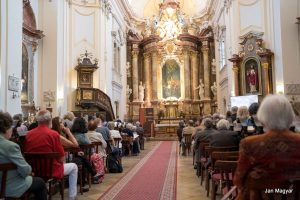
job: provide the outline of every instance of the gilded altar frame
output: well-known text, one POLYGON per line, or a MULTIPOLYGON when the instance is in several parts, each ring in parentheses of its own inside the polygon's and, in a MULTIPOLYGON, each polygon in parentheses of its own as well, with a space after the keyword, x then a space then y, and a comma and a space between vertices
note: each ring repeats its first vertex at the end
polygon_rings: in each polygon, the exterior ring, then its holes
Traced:
POLYGON ((249 95, 253 94, 262 95, 262 84, 261 68, 261 64, 260 59, 254 56, 250 56, 245 58, 244 59, 241 65, 241 70, 240 77, 242 89, 242 95, 249 95), (255 61, 256 63, 257 68, 256 71, 258 75, 257 76, 258 87, 256 88, 258 89, 257 92, 252 92, 248 90, 247 85, 247 79, 246 74, 248 69, 245 68, 247 68, 246 63, 250 61, 255 61))

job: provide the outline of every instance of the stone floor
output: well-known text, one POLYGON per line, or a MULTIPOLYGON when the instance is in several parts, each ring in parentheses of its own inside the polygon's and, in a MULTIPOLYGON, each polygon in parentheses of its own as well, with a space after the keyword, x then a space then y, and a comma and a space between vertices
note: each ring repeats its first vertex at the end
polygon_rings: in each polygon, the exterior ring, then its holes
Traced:
MULTIPOLYGON (((206 197, 204 188, 200 186, 199 180, 195 174, 195 170, 193 169, 192 162, 192 156, 191 155, 187 156, 179 156, 178 161, 177 187, 177 200, 206 200, 210 199, 206 197)), ((90 190, 82 195, 78 193, 78 200, 96 200, 107 190, 113 185, 126 173, 136 164, 138 163, 140 159, 144 157, 159 141, 147 141, 145 144, 145 149, 138 156, 124 157, 123 156, 122 163, 124 171, 123 173, 113 174, 109 174, 111 173, 106 174, 103 183, 99 184, 92 184, 90 190)), ((56 200, 60 199, 60 195, 56 194, 53 199, 56 200)), ((69 196, 68 195, 68 191, 66 188, 65 193, 65 197, 69 196)))

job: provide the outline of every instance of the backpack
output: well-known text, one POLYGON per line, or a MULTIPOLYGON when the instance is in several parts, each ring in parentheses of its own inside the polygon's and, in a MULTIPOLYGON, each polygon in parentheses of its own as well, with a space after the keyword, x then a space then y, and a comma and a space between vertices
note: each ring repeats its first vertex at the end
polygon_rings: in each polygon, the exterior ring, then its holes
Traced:
POLYGON ((123 172, 123 168, 120 162, 116 157, 111 154, 110 153, 107 157, 107 165, 109 173, 121 173, 123 172))

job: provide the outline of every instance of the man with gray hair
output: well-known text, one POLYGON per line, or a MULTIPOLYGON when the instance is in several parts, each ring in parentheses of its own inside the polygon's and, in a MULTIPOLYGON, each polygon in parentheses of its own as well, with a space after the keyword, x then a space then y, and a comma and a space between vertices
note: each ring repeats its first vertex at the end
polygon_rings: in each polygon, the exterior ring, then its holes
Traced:
POLYGON ((76 163, 63 163, 65 154, 63 147, 60 141, 60 135, 56 132, 49 128, 52 126, 52 118, 50 112, 46 110, 41 110, 36 114, 36 119, 38 123, 38 127, 28 132, 26 136, 25 147, 25 152, 46 152, 44 153, 53 152, 58 152, 61 156, 59 160, 54 160, 53 163, 53 173, 52 173, 54 177, 61 178, 65 175, 69 175, 69 195, 70 199, 76 199, 77 193, 77 179, 78 169, 76 163))
POLYGON ((210 143, 210 146, 220 147, 227 146, 238 146, 239 142, 238 136, 237 132, 231 131, 229 130, 230 126, 230 122, 224 119, 220 119, 216 126, 217 127, 217 131, 209 136, 208 139, 210 143))
POLYGON ((214 127, 213 122, 211 118, 207 118, 203 119, 204 128, 204 130, 200 131, 197 132, 194 137, 195 138, 194 142, 195 160, 196 164, 198 165, 200 161, 199 159, 201 155, 202 152, 200 152, 200 142, 207 141, 209 141, 209 136, 217 132, 216 131, 213 127, 214 127))

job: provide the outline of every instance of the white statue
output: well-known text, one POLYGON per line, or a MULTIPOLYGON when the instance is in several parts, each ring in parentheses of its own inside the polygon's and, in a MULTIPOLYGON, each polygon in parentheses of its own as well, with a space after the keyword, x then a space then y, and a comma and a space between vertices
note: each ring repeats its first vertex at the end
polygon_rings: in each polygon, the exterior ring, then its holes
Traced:
POLYGON ((128 102, 130 102, 130 96, 132 93, 132 89, 128 86, 130 85, 127 85, 126 90, 127 103, 128 102))
POLYGON ((213 94, 215 100, 217 96, 217 86, 215 81, 211 87, 211 90, 213 94))
POLYGON ((199 89, 199 96, 200 100, 203 100, 204 98, 204 85, 202 79, 200 79, 199 86, 195 88, 195 90, 199 89))
POLYGON ((130 68, 131 68, 130 63, 131 62, 127 62, 126 65, 126 71, 127 77, 131 77, 130 68))
POLYGON ((145 87, 142 82, 141 80, 140 83, 140 84, 138 88, 139 90, 139 101, 143 102, 144 100, 144 93, 145 87))

